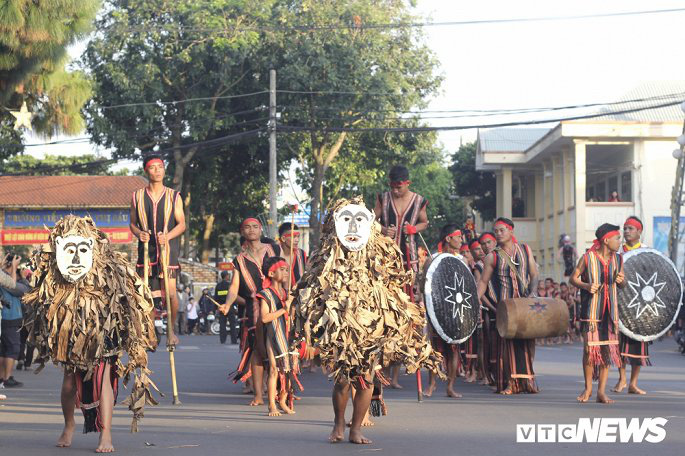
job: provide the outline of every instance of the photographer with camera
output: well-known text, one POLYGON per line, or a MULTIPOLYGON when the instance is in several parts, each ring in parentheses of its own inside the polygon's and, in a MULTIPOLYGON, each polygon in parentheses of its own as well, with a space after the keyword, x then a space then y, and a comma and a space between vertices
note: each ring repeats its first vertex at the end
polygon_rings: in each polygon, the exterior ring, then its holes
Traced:
POLYGON ((21 259, 19 255, 8 254, 3 263, 3 274, 8 277, 0 276, 0 298, 2 302, 0 329, 0 388, 21 387, 22 383, 15 380, 12 375, 13 368, 20 351, 20 330, 23 320, 21 300, 21 296, 28 291, 30 287, 20 276, 18 269, 21 259))

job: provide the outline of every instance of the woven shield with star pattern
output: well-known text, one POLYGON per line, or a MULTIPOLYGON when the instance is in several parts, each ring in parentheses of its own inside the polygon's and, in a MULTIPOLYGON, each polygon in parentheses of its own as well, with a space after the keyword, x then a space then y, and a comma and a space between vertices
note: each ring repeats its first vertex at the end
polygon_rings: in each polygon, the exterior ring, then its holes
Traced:
POLYGON ((433 258, 426 274, 425 288, 424 288, 427 311, 431 324, 438 335, 447 343, 456 344, 466 341, 473 333, 478 325, 480 310, 480 303, 477 296, 477 287, 473 275, 461 256, 444 253, 438 255, 433 258))
POLYGON ((624 258, 624 264, 625 286, 618 290, 619 328, 622 333, 633 339, 644 342, 655 340, 667 332, 676 320, 681 305, 682 289, 682 282, 673 263, 664 254, 657 250, 649 248, 640 248, 623 254, 624 258))

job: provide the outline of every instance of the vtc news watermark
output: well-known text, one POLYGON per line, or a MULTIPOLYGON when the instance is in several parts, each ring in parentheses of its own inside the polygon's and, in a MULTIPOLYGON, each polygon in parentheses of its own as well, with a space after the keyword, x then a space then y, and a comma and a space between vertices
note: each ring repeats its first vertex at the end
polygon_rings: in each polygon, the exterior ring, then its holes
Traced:
POLYGON ((655 418, 580 418, 577 424, 516 424, 516 443, 522 443, 661 443, 666 437, 665 425, 669 421, 665 418, 657 417, 655 418))

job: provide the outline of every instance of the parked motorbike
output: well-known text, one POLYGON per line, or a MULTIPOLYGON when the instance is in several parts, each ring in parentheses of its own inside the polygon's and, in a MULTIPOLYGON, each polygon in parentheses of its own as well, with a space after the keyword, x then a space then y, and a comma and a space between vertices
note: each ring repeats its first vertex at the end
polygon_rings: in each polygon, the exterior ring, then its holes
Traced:
POLYGON ((166 335, 167 331, 167 314, 166 310, 162 310, 156 307, 155 306, 155 311, 154 315, 155 319, 154 322, 155 330, 158 340, 162 335, 166 335))
POLYGON ((216 319, 215 315, 211 313, 205 315, 205 313, 200 310, 198 317, 198 329, 201 334, 207 334, 211 329, 212 325, 216 319))

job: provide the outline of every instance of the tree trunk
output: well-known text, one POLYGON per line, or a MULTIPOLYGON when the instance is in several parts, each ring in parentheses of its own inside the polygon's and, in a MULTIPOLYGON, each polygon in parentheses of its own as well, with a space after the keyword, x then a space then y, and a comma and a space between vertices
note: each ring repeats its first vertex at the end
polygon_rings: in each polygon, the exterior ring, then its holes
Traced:
POLYGON ((190 242, 191 234, 190 205, 191 201, 190 182, 186 180, 186 193, 184 201, 184 212, 186 227, 183 237, 183 255, 185 259, 190 259, 190 242))
POLYGON ((315 160, 314 174, 311 191, 312 198, 311 202, 309 222, 310 230, 310 241, 309 239, 310 250, 318 249, 321 232, 321 224, 324 208, 322 207, 323 203, 323 186, 326 168, 325 165, 315 160))
POLYGON ((209 214, 203 217, 205 222, 204 227, 202 242, 202 251, 201 262, 204 264, 208 264, 211 251, 210 244, 210 240, 214 225, 215 218, 215 214, 209 214))

